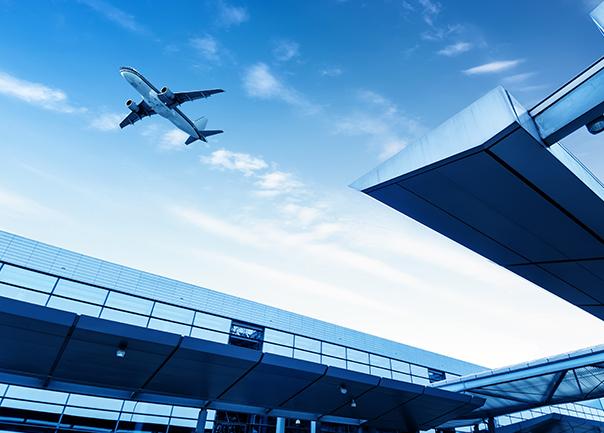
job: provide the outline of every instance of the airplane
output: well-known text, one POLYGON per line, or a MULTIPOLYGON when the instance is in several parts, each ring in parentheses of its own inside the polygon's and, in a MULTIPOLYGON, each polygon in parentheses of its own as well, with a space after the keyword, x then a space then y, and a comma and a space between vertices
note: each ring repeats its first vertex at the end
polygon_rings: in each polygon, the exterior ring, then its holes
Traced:
POLYGON ((185 92, 172 92, 167 86, 159 90, 140 73, 131 67, 120 67, 121 76, 144 97, 140 103, 136 103, 131 99, 126 100, 126 105, 132 112, 119 124, 120 128, 133 124, 143 118, 157 114, 169 120, 178 128, 190 136, 185 142, 186 146, 197 140, 207 142, 206 138, 224 132, 220 130, 205 130, 207 119, 202 117, 194 121, 190 120, 178 107, 182 103, 208 97, 215 94, 225 92, 221 89, 216 89, 185 92))

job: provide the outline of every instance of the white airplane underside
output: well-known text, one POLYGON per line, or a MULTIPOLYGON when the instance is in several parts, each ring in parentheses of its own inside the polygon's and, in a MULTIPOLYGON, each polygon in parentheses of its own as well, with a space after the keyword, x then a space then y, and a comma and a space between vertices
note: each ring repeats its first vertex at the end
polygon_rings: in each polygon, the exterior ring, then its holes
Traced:
POLYGON ((132 124, 143 118, 157 114, 167 119, 178 128, 190 136, 185 142, 186 146, 197 140, 206 141, 206 137, 222 133, 222 130, 205 130, 208 118, 202 117, 192 122, 178 107, 182 103, 208 97, 215 94, 225 92, 221 89, 215 89, 184 92, 172 92, 167 86, 159 90, 137 71, 130 67, 121 67, 120 73, 142 96, 142 102, 136 103, 130 99, 125 104, 132 111, 120 124, 120 129, 132 124))

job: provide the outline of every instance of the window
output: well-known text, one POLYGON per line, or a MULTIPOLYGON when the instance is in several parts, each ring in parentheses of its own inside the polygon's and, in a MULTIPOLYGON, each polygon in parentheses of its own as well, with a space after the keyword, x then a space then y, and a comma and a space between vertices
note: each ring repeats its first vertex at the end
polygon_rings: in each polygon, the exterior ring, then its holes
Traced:
POLYGON ((445 380, 445 373, 442 371, 428 368, 428 378, 430 383, 432 383, 440 381, 445 380))
POLYGON ((229 344, 238 346, 251 348, 257 350, 261 350, 263 340, 264 328, 244 322, 232 321, 229 339, 229 344))

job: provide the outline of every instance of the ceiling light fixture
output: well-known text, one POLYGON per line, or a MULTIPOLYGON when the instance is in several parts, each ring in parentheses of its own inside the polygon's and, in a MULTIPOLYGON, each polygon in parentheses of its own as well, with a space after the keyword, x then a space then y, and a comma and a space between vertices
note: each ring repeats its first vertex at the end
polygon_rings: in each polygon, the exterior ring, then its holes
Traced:
POLYGON ((348 389, 345 384, 341 384, 340 386, 339 384, 339 390, 342 395, 346 395, 348 393, 348 389))
POLYGON ((357 407, 357 403, 356 403, 355 399, 352 399, 350 404, 351 408, 355 408, 357 407))
POLYGON ((125 358, 126 354, 127 343, 125 342, 121 342, 119 345, 117 350, 116 351, 116 357, 121 358, 125 358))

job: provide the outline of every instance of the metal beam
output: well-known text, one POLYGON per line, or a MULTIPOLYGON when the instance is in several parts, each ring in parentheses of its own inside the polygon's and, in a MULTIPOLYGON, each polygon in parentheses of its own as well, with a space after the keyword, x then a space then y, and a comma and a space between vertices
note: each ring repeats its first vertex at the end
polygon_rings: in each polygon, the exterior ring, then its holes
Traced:
POLYGON ((552 383, 545 396, 544 395, 543 403, 549 403, 552 399, 555 393, 564 379, 568 372, 568 370, 564 370, 566 371, 561 371, 552 383))

